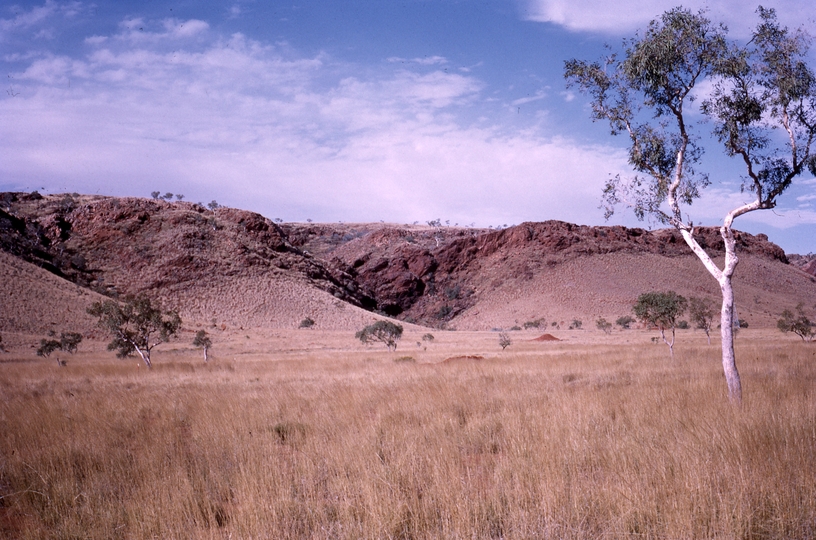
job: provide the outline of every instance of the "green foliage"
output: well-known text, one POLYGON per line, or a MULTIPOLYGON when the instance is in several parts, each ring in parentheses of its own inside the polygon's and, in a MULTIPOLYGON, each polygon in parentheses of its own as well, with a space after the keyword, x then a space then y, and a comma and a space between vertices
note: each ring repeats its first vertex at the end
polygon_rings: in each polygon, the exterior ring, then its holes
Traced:
MULTIPOLYGON (((75 353, 83 338, 81 334, 73 332, 63 332, 60 336, 60 340, 50 339, 51 340, 42 339, 39 347, 36 351, 37 356, 49 358, 50 354, 58 350, 63 350, 71 354, 75 353)), ((54 335, 54 331, 48 334, 54 335)))
POLYGON ((607 334, 611 334, 612 329, 613 325, 604 318, 599 318, 596 322, 596 327, 601 330, 607 334))
POLYGON ((546 326, 547 324, 545 318, 540 318, 534 320, 528 321, 523 324, 524 329, 540 328, 542 326, 546 326))
POLYGON ((98 325, 112 335, 113 339, 108 345, 108 350, 117 351, 117 357, 124 358, 136 352, 144 359, 146 365, 150 368, 150 353, 155 346, 168 340, 177 333, 181 325, 181 320, 177 313, 171 311, 165 315, 159 306, 153 306, 149 298, 143 295, 127 297, 123 305, 111 300, 94 303, 87 311, 90 315, 98 318, 98 325))
POLYGON ((309 317, 305 317, 301 322, 300 321, 299 328, 309 328, 315 325, 315 321, 309 317))
POLYGON ((60 338, 60 348, 65 351, 71 354, 75 353, 78 349, 78 345, 82 342, 83 338, 82 334, 74 332, 62 332, 60 338))
POLYGON ((687 301, 683 296, 679 295, 673 291, 666 292, 652 292, 641 294, 633 308, 636 317, 643 322, 656 326, 662 330, 667 329, 672 329, 676 327, 678 318, 686 311, 687 301))
POLYGON ((813 329, 814 323, 805 315, 803 304, 801 303, 796 306, 796 315, 790 310, 784 310, 781 317, 777 322, 778 329, 784 333, 792 332, 800 337, 804 341, 812 341, 816 334, 813 329))
POLYGON ((503 350, 505 349, 512 344, 511 338, 510 338, 509 334, 505 333, 506 332, 501 332, 499 335, 499 344, 503 350))
POLYGON ((615 323, 623 329, 630 329, 631 323, 635 322, 635 319, 628 315, 626 315, 618 318, 615 323))
POLYGON ((197 332, 192 344, 197 347, 201 347, 207 349, 212 346, 212 342, 206 331, 202 329, 197 332))
POLYGON ((385 344, 389 350, 396 350, 397 346, 397 342, 401 338, 403 331, 403 327, 390 321, 380 320, 355 333, 355 337, 365 344, 373 342, 381 342, 385 344))
POLYGON ((694 328, 703 330, 709 337, 712 328, 714 319, 716 312, 716 307, 715 302, 710 299, 706 298, 691 297, 689 300, 689 315, 694 328))
POLYGON ((50 340, 42 339, 40 343, 40 347, 36 351, 37 356, 44 357, 49 357, 51 353, 57 350, 61 350, 61 343, 56 340, 50 340))
POLYGON ((727 40, 725 27, 713 24, 703 15, 679 7, 666 12, 642 34, 624 43, 623 58, 613 53, 601 62, 590 63, 573 59, 566 62, 564 74, 569 87, 576 86, 591 98, 593 120, 608 120, 612 134, 626 133, 630 139, 629 161, 637 175, 630 178, 612 177, 604 191, 604 205, 608 217, 620 202, 632 207, 638 218, 652 217, 680 228, 692 228, 683 222, 679 204, 690 204, 709 183, 707 175, 698 173, 695 168, 703 152, 692 132, 687 110, 694 99, 694 88, 703 81, 711 81, 712 90, 700 109, 712 122, 714 134, 728 155, 740 158, 746 168, 746 190, 755 193, 757 201, 737 214, 775 207, 777 199, 806 168, 816 175, 816 157, 811 152, 816 134, 816 78, 807 63, 810 38, 803 30, 792 32, 778 25, 774 9, 758 8, 760 23, 745 47, 727 40), (788 157, 777 151, 780 140, 787 147, 788 157))

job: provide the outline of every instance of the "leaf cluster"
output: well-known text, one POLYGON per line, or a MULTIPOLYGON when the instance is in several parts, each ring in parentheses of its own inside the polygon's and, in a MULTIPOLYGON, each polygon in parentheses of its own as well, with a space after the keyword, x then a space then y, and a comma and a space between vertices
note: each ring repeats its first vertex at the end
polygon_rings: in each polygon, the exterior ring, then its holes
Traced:
POLYGON ((108 345, 108 350, 116 351, 118 357, 123 358, 139 350, 148 352, 159 343, 165 342, 178 332, 181 325, 181 320, 178 314, 172 311, 164 314, 159 306, 154 306, 146 295, 139 295, 134 297, 127 297, 123 304, 110 300, 94 303, 87 311, 90 315, 98 318, 98 325, 112 335, 113 339, 108 345))
POLYGON ((661 329, 676 328, 679 317, 686 311, 688 302, 686 298, 673 291, 665 292, 650 292, 641 294, 633 308, 636 317, 643 322, 654 325, 661 329))
POLYGON ((78 349, 78 345, 82 342, 83 338, 82 334, 74 332, 62 332, 59 340, 49 339, 51 340, 42 339, 39 347, 36 352, 37 356, 49 358, 50 354, 58 350, 63 350, 71 354, 75 353, 78 349))
POLYGON ((802 303, 797 305, 795 314, 790 310, 784 310, 781 317, 777 322, 777 327, 784 333, 792 332, 800 337, 804 341, 812 341, 816 334, 813 329, 814 323, 806 316, 802 303))
POLYGON ((397 346, 397 342, 401 337, 403 333, 403 326, 386 320, 379 320, 372 324, 367 326, 355 334, 355 338, 360 340, 363 344, 368 344, 372 342, 381 342, 385 344, 389 350, 396 350, 397 346))
POLYGON ((195 347, 200 347, 206 349, 210 348, 212 346, 212 342, 206 331, 202 329, 197 332, 194 339, 192 343, 195 347))

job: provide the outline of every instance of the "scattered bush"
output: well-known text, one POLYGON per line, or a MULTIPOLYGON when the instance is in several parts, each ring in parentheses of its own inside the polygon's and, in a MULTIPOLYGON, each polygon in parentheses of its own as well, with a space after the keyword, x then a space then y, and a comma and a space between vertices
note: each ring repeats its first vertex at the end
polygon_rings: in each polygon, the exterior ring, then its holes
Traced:
POLYGON ((300 321, 299 328, 309 328, 315 325, 315 321, 309 317, 305 317, 301 322, 300 321))
POLYGON ((690 327, 689 322, 685 320, 680 320, 677 324, 677 328, 680 329, 689 329, 690 327))
POLYGON ((427 333, 422 336, 422 341, 432 342, 435 338, 431 333, 427 333))
POLYGON ((385 344, 389 350, 396 350, 397 346, 397 341, 401 338, 403 331, 403 327, 390 321, 380 320, 371 325, 367 326, 355 334, 355 337, 365 344, 373 342, 381 342, 385 344))
POLYGON ((221 206, 216 200, 212 200, 211 202, 207 204, 210 210, 215 210, 221 207, 221 206))
POLYGON ((706 298, 691 297, 689 300, 689 314, 693 324, 696 329, 700 329, 704 331, 708 339, 708 343, 711 344, 710 335, 710 331, 713 325, 713 322, 716 311, 715 310, 716 306, 713 300, 706 298))
POLYGON ((60 338, 60 343, 61 349, 71 354, 75 353, 78 349, 78 345, 83 341, 83 337, 80 333, 72 332, 62 332, 60 338))
POLYGON ((796 306, 796 314, 789 310, 784 310, 781 317, 777 323, 778 329, 784 333, 792 332, 800 337, 804 341, 808 342, 812 341, 815 335, 813 328, 813 324, 805 314, 803 304, 801 303, 796 306))
POLYGON ((630 329, 631 324, 636 320, 629 315, 625 315, 618 318, 615 323, 623 329, 630 329))
POLYGON ((582 327, 582 321, 577 319, 574 319, 568 328, 571 330, 576 329, 581 329, 582 327))
POLYGON ((40 347, 36 351, 37 356, 44 357, 49 357, 51 353, 57 350, 61 350, 61 345, 59 341, 55 340, 50 340, 42 339, 40 343, 40 347))
POLYGON ((502 331, 499 335, 499 344, 503 350, 505 349, 512 344, 511 338, 510 337, 507 333, 503 332, 502 331))
POLYGON ((528 321, 523 324, 524 329, 539 328, 543 326, 546 327, 547 324, 545 318, 540 318, 534 320, 528 321))
POLYGON ((611 334, 612 329, 613 325, 604 318, 599 318, 596 322, 596 327, 600 330, 607 334, 611 334))
POLYGON ((414 357, 409 356, 402 356, 394 359, 394 362, 399 363, 413 363, 417 361, 413 358, 414 357))
POLYGON ((435 314, 436 319, 446 319, 452 314, 454 310, 451 306, 447 305, 443 305, 435 314))
POLYGON ((203 349, 204 359, 206 363, 208 360, 208 350, 212 345, 211 339, 209 337, 206 331, 202 329, 197 332, 192 344, 197 347, 202 347, 203 349))
POLYGON ((521 329, 522 328, 517 325, 515 325, 510 328, 510 331, 520 331, 521 329))

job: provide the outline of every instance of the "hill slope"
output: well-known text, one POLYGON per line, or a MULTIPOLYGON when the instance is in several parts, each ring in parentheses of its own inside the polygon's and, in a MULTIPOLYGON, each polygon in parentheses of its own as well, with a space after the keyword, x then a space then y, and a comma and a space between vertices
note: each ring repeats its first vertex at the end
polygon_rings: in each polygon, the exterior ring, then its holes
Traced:
MULTIPOLYGON (((688 296, 719 296, 717 286, 675 231, 580 226, 561 222, 526 223, 500 231, 458 228, 380 224, 277 224, 255 213, 225 207, 211 211, 196 204, 132 198, 0 193, 0 245, 7 268, 37 265, 37 272, 7 272, 0 293, 11 299, 13 290, 40 291, 25 298, 33 314, 12 320, 5 305, 0 330, 42 332, 54 326, 49 319, 60 320, 46 290, 95 292, 115 296, 145 292, 180 312, 185 321, 198 325, 225 325, 235 328, 294 328, 307 316, 326 329, 357 329, 375 316, 368 309, 426 326, 478 330, 510 327, 541 319, 562 326, 577 318, 590 328, 599 316, 612 320, 631 311, 631 305, 642 291, 671 289, 688 296)), ((789 264, 784 252, 761 235, 738 234, 740 261, 735 280, 739 316, 755 326, 773 326, 780 312, 802 301, 816 303, 816 278, 789 264)), ((722 242, 716 229, 699 229, 697 238, 714 257, 721 256, 722 242)))

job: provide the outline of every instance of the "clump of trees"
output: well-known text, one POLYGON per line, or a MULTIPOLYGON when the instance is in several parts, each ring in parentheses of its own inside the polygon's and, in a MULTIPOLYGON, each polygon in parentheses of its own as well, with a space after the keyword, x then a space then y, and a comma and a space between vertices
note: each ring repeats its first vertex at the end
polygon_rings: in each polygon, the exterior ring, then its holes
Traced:
MULTIPOLYGON (((36 351, 37 356, 48 358, 54 351, 62 350, 71 354, 75 353, 78 349, 79 344, 83 341, 83 337, 80 333, 72 332, 62 332, 59 340, 53 339, 42 339, 39 347, 36 351)), ((57 360, 60 365, 64 364, 57 360)))
POLYGON ((796 313, 788 309, 784 310, 780 318, 777 322, 778 329, 784 333, 792 332, 800 337, 804 341, 809 342, 813 340, 816 335, 813 328, 814 324, 805 313, 803 304, 799 303, 796 308, 796 313))
POLYGON ((397 342, 401 339, 403 332, 403 326, 386 320, 379 320, 372 324, 367 326, 355 334, 355 337, 365 344, 369 344, 373 342, 380 342, 385 344, 389 350, 396 350, 397 346, 397 342))
POLYGON ((160 306, 154 305, 146 295, 139 295, 134 297, 127 297, 122 304, 112 300, 96 302, 86 310, 92 316, 98 318, 98 325, 114 337, 108 345, 108 350, 116 351, 119 358, 124 358, 134 353, 138 354, 148 368, 152 368, 151 351, 158 345, 167 341, 179 331, 182 321, 175 311, 163 312, 160 306))
POLYGON ((565 63, 565 77, 570 87, 577 87, 590 97, 593 120, 608 121, 613 135, 624 134, 629 138, 629 162, 635 174, 611 177, 602 193, 607 216, 611 216, 619 204, 631 208, 639 219, 651 218, 677 229, 692 251, 718 283, 722 294, 721 321, 722 363, 731 401, 741 401, 741 384, 734 354, 735 307, 732 277, 739 261, 732 226, 735 219, 750 212, 772 209, 797 176, 808 170, 816 176, 816 76, 809 64, 810 36, 802 29, 792 31, 778 24, 775 10, 758 7, 759 23, 745 45, 727 39, 727 28, 709 21, 703 13, 676 7, 650 23, 647 29, 624 43, 623 52, 595 62, 572 59, 565 63), (683 208, 698 198, 710 183, 709 176, 697 169, 708 137, 695 135, 693 119, 700 112, 708 121, 726 156, 737 158, 744 180, 741 192, 749 199, 726 213, 720 231, 725 247, 724 265, 720 268, 694 237, 695 225, 683 208), (695 108, 694 99, 700 95, 708 96, 695 108))
POLYGON ((192 343, 195 347, 200 347, 203 349, 204 361, 208 363, 208 349, 212 347, 212 342, 206 331, 202 329, 197 332, 194 339, 192 343))
POLYGON ((673 360, 673 348, 679 317, 685 312, 687 305, 687 300, 673 291, 666 292, 650 292, 641 294, 633 307, 633 311, 638 319, 647 324, 658 328, 662 339, 670 349, 670 356, 673 360), (666 330, 671 330, 671 340, 669 341, 666 336, 666 330))

